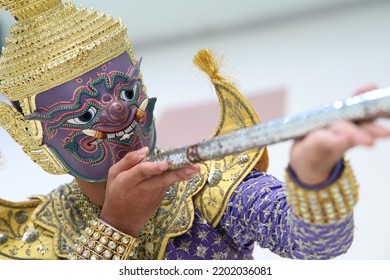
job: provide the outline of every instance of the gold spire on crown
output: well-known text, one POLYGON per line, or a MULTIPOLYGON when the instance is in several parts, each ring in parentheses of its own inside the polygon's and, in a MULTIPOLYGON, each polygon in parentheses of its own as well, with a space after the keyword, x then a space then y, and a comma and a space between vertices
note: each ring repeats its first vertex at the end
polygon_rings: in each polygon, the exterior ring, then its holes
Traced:
POLYGON ((44 12, 54 8, 57 8, 61 6, 61 0, 52 0, 40 1, 18 0, 0 0, 3 7, 11 13, 16 20, 21 21, 27 19, 44 12))
POLYGON ((120 21, 115 21, 111 16, 92 10, 88 11, 84 8, 76 8, 74 4, 68 2, 64 4, 59 0, 0 0, 2 6, 14 16, 17 21, 11 28, 11 35, 6 40, 6 46, 2 51, 2 56, 0 60, 0 90, 10 101, 15 101, 30 97, 71 80, 91 70, 126 51, 131 54, 131 46, 127 36, 126 29, 120 21))
POLYGON ((135 60, 125 27, 120 20, 116 21, 110 16, 94 10, 88 10, 83 7, 77 9, 73 3, 67 2, 63 4, 61 0, 0 0, 1 6, 10 12, 17 22, 12 26, 0 59, 0 93, 4 95, 11 101, 19 101, 23 114, 19 112, 10 105, 0 102, 0 126, 6 129, 13 139, 23 147, 24 152, 49 173, 56 174, 68 173, 65 165, 59 161, 54 152, 46 145, 42 144, 43 137, 41 122, 25 120, 24 116, 35 111, 35 96, 40 93, 76 78, 127 51, 135 64, 135 60))

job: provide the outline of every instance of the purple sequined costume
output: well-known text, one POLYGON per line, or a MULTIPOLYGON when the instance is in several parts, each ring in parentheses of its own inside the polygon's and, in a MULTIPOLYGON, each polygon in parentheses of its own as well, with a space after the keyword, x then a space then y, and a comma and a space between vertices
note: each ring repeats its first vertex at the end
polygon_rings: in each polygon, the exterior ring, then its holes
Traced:
POLYGON ((281 257, 304 259, 328 259, 345 253, 351 244, 353 237, 353 221, 352 216, 337 224, 326 225, 316 225, 308 224, 300 220, 290 211, 290 207, 287 203, 283 183, 272 176, 258 171, 252 171, 238 187, 233 194, 224 215, 216 228, 212 227, 201 214, 199 210, 195 209, 195 217, 193 225, 188 232, 169 241, 166 250, 166 259, 253 259, 252 253, 256 242, 263 248, 267 248, 281 257))

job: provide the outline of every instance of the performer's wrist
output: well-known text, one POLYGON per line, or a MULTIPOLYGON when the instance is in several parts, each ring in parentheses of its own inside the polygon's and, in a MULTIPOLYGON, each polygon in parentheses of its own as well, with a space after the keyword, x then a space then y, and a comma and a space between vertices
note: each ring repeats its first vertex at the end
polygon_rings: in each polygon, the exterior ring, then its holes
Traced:
POLYGON ((103 209, 99 218, 103 221, 108 225, 130 236, 137 237, 143 228, 146 222, 138 222, 134 219, 133 218, 131 223, 125 222, 128 221, 120 218, 120 217, 112 215, 107 215, 103 209))
POLYGON ((353 207, 357 202, 358 198, 358 185, 351 169, 349 162, 345 160, 343 164, 344 166, 341 175, 329 185, 322 184, 316 187, 310 186, 303 186, 297 183, 292 177, 289 169, 286 169, 286 182, 287 200, 294 214, 295 214, 306 222, 318 224, 327 224, 339 222, 352 213, 353 207))
POLYGON ((317 184, 309 184, 302 182, 300 178, 297 175, 295 171, 291 166, 291 165, 288 166, 286 172, 288 172, 288 175, 294 183, 305 189, 312 190, 319 190, 327 187, 334 183, 336 180, 340 178, 344 169, 344 159, 340 159, 335 165, 327 179, 317 184))

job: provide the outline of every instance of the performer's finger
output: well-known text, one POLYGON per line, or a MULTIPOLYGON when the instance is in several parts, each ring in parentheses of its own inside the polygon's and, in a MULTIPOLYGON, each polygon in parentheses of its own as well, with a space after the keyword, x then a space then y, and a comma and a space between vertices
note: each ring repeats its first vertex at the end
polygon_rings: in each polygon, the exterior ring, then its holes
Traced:
POLYGON ((135 151, 130 152, 124 156, 121 160, 112 166, 109 170, 109 178, 114 178, 120 173, 130 169, 137 165, 141 160, 147 156, 149 152, 149 148, 148 147, 144 147, 140 149, 135 151))
POLYGON ((370 123, 361 123, 359 126, 364 130, 371 134, 372 136, 377 137, 389 137, 390 135, 390 130, 387 128, 383 126, 376 123, 368 122, 370 123))
POLYGON ((340 147, 335 147, 337 148, 346 150, 358 144, 363 145, 371 146, 374 142, 374 137, 368 132, 362 129, 357 125, 353 123, 346 121, 341 121, 336 123, 336 124, 332 126, 332 130, 338 137, 334 139, 339 143, 336 144, 340 147))
POLYGON ((343 154, 350 148, 358 144, 371 145, 374 141, 372 136, 368 133, 360 129, 358 126, 346 121, 340 121, 333 124, 327 128, 316 131, 310 135, 310 142, 307 143, 305 148, 307 151, 312 150, 314 151, 320 149, 323 156, 328 156, 333 155, 338 156, 343 154))
POLYGON ((199 171, 199 166, 195 165, 167 172, 172 163, 169 162, 142 162, 130 170, 127 170, 118 175, 118 179, 122 181, 131 180, 131 184, 139 184, 145 181, 149 181, 150 178, 162 178, 159 184, 169 184, 178 180, 187 180, 191 178, 195 174, 199 171), (159 176, 164 173, 170 174, 168 176, 159 176), (164 180, 170 181, 168 182, 164 180))
POLYGON ((181 181, 185 181, 189 180, 201 171, 198 165, 193 165, 191 166, 175 170, 172 170, 151 178, 148 182, 150 185, 154 186, 159 185, 163 188, 162 191, 163 191, 169 186, 176 182, 181 181))
POLYGON ((354 91, 352 95, 354 96, 365 93, 369 91, 371 91, 377 89, 377 86, 374 84, 368 84, 354 91))
POLYGON ((119 176, 122 176, 126 178, 130 178, 132 183, 134 184, 138 184, 146 180, 151 177, 159 175, 165 172, 170 168, 168 167, 172 164, 169 162, 142 162, 130 170, 123 171, 119 176))

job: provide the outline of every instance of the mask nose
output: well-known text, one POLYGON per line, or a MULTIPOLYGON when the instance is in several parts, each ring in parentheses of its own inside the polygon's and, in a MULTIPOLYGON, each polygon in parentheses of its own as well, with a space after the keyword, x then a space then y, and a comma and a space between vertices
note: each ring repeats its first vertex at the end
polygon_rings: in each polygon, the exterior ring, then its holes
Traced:
POLYGON ((130 104, 128 104, 128 102, 117 100, 110 102, 105 106, 101 109, 101 111, 99 115, 99 121, 103 123, 107 123, 118 124, 125 122, 129 119, 129 115, 131 111, 130 108, 130 104))

